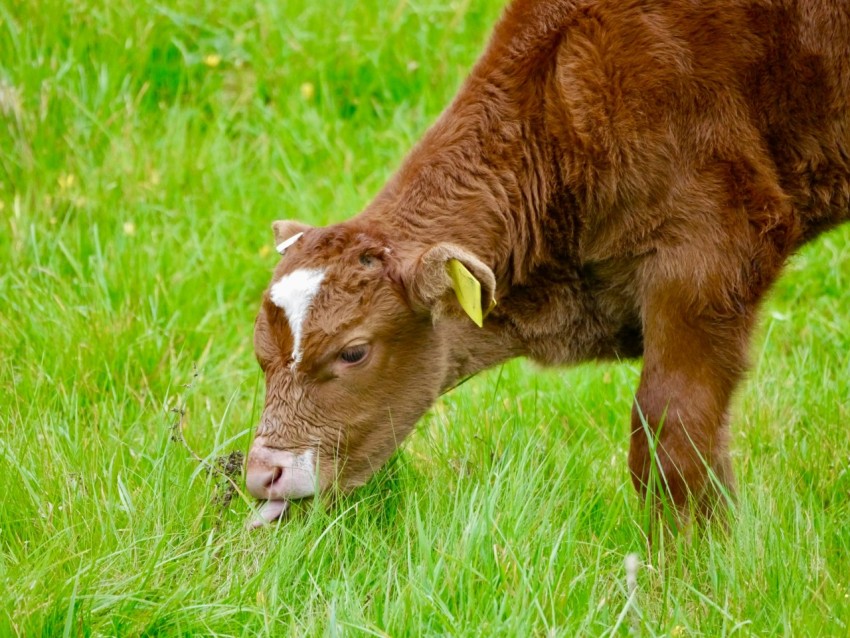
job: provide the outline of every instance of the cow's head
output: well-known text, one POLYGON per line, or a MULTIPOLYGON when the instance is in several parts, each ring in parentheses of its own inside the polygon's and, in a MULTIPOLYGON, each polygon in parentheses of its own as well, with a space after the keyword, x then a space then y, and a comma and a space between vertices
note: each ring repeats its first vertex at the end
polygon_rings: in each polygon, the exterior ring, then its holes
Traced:
MULTIPOLYGON (((458 312, 458 303, 446 266, 451 259, 459 260, 480 283, 484 304, 494 296, 495 280, 491 269, 464 249, 448 244, 414 248, 352 222, 324 228, 312 228, 296 222, 276 222, 273 226, 281 258, 256 318, 254 342, 257 358, 265 374, 266 392, 265 406, 247 462, 247 487, 254 497, 278 503, 315 494, 335 484, 345 490, 362 484, 383 464, 443 389, 455 381, 457 372, 446 330, 439 328, 447 323, 471 320, 458 312)), ((281 507, 268 509, 274 517, 281 507)))

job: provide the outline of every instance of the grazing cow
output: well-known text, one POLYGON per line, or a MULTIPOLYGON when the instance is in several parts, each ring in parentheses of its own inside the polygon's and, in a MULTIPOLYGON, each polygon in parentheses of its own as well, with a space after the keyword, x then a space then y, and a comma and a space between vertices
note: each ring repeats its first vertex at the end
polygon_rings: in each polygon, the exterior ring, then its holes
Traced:
POLYGON ((266 403, 246 467, 249 493, 267 501, 260 518, 274 520, 289 501, 338 485, 344 490, 364 483, 387 459, 437 397, 465 377, 519 355, 547 365, 643 356, 644 365, 631 418, 630 472, 636 489, 645 496, 665 495, 683 517, 693 507, 709 513, 723 487, 732 492, 734 480, 727 447, 729 400, 746 367, 747 348, 759 305, 791 253, 824 230, 850 218, 850 2, 838 0, 515 0, 506 10, 486 50, 453 101, 366 210, 350 220, 321 229, 286 220, 273 225, 281 258, 256 320, 255 349, 266 380, 266 403))

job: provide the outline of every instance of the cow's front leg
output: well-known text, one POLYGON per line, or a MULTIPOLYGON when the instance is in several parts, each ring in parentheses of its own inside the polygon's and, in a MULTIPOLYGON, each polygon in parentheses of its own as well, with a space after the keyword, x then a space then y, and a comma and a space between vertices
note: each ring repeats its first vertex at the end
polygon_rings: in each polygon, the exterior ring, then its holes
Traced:
POLYGON ((701 303, 694 290, 683 284, 669 284, 657 286, 644 300, 644 367, 632 414, 631 443, 629 461, 633 481, 639 493, 650 500, 657 512, 670 504, 679 524, 685 524, 692 509, 708 516, 734 492, 734 479, 728 451, 728 408, 731 396, 744 370, 752 310, 743 306, 701 303))

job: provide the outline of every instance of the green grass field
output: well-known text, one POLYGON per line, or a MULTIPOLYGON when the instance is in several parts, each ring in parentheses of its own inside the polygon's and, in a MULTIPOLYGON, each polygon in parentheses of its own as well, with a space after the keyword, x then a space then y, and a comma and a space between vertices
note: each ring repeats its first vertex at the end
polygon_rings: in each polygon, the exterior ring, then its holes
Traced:
POLYGON ((234 450, 247 450, 263 399, 263 382, 252 351, 253 318, 275 262, 269 223, 287 216, 322 224, 347 218, 367 203, 451 97, 481 49, 501 8, 500 0, 318 1, 103 0, 0 0, 0 636, 281 635, 729 636, 736 635, 850 636, 850 227, 831 232, 796 256, 765 306, 753 352, 754 368, 734 403, 734 461, 740 484, 740 506, 728 537, 714 529, 694 539, 670 538, 647 557, 638 506, 627 472, 628 418, 640 362, 550 371, 517 361, 477 378, 438 402, 392 462, 370 484, 332 506, 302 502, 287 523, 250 533, 243 529, 250 504, 203 468, 173 435, 180 411, 186 443, 210 463, 234 450), (637 593, 629 604, 623 558, 634 551, 641 557, 637 593))

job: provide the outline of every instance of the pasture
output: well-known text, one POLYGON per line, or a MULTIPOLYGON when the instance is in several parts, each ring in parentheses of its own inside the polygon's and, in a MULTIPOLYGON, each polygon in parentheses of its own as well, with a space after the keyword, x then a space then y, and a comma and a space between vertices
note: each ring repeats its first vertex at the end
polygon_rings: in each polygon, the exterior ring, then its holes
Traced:
POLYGON ((385 469, 365 487, 332 503, 300 502, 288 522, 250 533, 243 528, 252 503, 206 466, 248 447, 263 401, 263 380, 252 349, 253 318, 276 260, 270 222, 289 217, 321 225, 353 215, 370 199, 449 100, 481 50, 502 6, 501 0, 308 1, 0 0, 0 508, 0 635, 597 636, 850 636, 850 226, 828 233, 795 256, 764 306, 752 357, 754 366, 735 402, 731 429, 740 500, 730 533, 714 528, 691 540, 671 535, 648 556, 638 503, 627 470, 629 413, 640 370, 640 361, 545 371, 520 360, 481 375, 441 399, 385 469), (641 560, 634 596, 627 589, 624 558, 634 552, 641 560))

